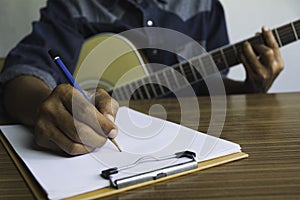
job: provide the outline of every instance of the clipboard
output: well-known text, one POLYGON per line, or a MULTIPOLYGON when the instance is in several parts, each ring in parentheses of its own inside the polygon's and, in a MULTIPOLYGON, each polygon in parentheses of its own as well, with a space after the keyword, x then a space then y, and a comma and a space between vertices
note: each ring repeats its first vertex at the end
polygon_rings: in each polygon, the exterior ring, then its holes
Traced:
MULTIPOLYGON (((166 176, 153 180, 117 189, 110 187, 108 187, 89 192, 70 197, 64 199, 74 200, 91 199, 100 198, 120 193, 126 191, 134 189, 148 185, 153 184, 175 178, 181 176, 193 173, 198 171, 203 170, 220 165, 248 157, 248 154, 242 152, 238 152, 224 156, 202 162, 198 162, 197 168, 166 176)), ((22 176, 35 197, 38 199, 47 199, 46 193, 33 176, 19 157, 13 148, 5 137, 0 129, 0 138, 1 142, 22 176)))

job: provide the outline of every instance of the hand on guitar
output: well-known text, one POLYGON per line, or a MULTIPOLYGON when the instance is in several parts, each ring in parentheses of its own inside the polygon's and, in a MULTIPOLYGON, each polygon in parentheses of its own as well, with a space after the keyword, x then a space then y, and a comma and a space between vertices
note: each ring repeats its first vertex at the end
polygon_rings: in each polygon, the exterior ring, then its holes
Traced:
POLYGON ((279 47, 271 30, 263 26, 262 31, 262 35, 265 41, 265 45, 261 44, 261 45, 253 46, 247 41, 244 45, 243 52, 241 55, 241 60, 245 67, 246 71, 246 78, 245 82, 246 92, 252 93, 257 92, 267 92, 276 78, 283 69, 284 65, 283 60, 280 53, 279 47))
POLYGON ((114 138, 117 134, 117 126, 112 122, 118 109, 118 103, 113 99, 102 89, 98 89, 95 94, 95 106, 85 100, 81 93, 75 89, 70 85, 63 84, 56 87, 48 98, 43 102, 39 108, 38 115, 35 126, 35 131, 36 141, 38 145, 55 151, 62 150, 71 155, 77 155, 87 153, 103 145, 106 141, 107 137, 114 138))

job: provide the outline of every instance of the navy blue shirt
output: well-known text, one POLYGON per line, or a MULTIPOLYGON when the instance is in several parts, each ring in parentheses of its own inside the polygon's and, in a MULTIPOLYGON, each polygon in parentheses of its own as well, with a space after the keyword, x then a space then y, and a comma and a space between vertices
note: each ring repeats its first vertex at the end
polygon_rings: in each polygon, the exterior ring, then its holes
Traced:
MULTIPOLYGON (((52 89, 58 84, 68 82, 64 76, 55 65, 47 53, 49 49, 54 48, 63 59, 71 72, 74 72, 78 57, 83 43, 87 39, 99 33, 108 32, 119 33, 130 29, 150 26, 171 29, 182 33, 192 38, 200 44, 208 51, 229 44, 223 8, 219 1, 215 0, 104 0, 48 0, 46 8, 41 9, 41 16, 39 21, 33 23, 33 27, 32 32, 21 41, 18 44, 15 48, 11 50, 6 59, 0 79, 2 84, 15 77, 21 75, 33 75, 43 80, 52 89)), ((171 65, 179 61, 178 57, 163 50, 153 51, 153 49, 144 49, 144 53, 150 63, 161 63, 167 65, 171 65)), ((148 43, 154 42, 155 38, 149 38, 148 43)))

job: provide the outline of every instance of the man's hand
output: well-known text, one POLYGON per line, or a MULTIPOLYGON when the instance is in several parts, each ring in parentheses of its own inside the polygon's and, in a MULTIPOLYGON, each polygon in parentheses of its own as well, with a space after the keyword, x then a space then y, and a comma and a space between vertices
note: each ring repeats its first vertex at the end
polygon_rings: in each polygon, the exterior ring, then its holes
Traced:
POLYGON ((80 92, 69 85, 63 84, 56 87, 50 95, 39 107, 35 125, 35 133, 36 143, 40 146, 56 151, 63 151, 71 155, 78 155, 87 153, 105 144, 107 137, 114 138, 117 134, 117 126, 112 122, 118 109, 118 103, 107 94, 104 90, 98 89, 95 94, 94 98, 95 102, 95 106, 89 102, 86 101, 80 92))
POLYGON ((264 39, 266 44, 264 45, 251 46, 249 42, 244 43, 243 53, 241 55, 241 59, 246 69, 245 92, 253 93, 256 92, 267 92, 278 75, 282 71, 284 67, 283 60, 280 53, 279 47, 273 35, 271 30, 270 30, 263 26, 262 31, 262 35, 264 39))

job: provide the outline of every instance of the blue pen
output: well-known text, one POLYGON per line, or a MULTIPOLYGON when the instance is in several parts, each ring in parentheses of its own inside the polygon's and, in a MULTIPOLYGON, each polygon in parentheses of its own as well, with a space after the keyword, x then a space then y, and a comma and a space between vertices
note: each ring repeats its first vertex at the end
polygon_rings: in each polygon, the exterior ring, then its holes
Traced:
MULTIPOLYGON (((58 54, 54 52, 54 51, 50 49, 48 52, 51 57, 59 68, 63 71, 66 76, 71 84, 78 90, 80 91, 80 92, 84 97, 87 101, 91 103, 90 100, 85 93, 81 88, 67 68, 61 59, 58 55, 58 54)), ((122 151, 117 143, 114 138, 109 138, 113 144, 117 147, 120 152, 122 151)))
POLYGON ((64 73, 72 85, 74 87, 78 90, 80 91, 80 92, 89 103, 90 101, 90 100, 85 93, 81 88, 67 68, 61 59, 53 50, 49 50, 48 52, 56 64, 64 73))

